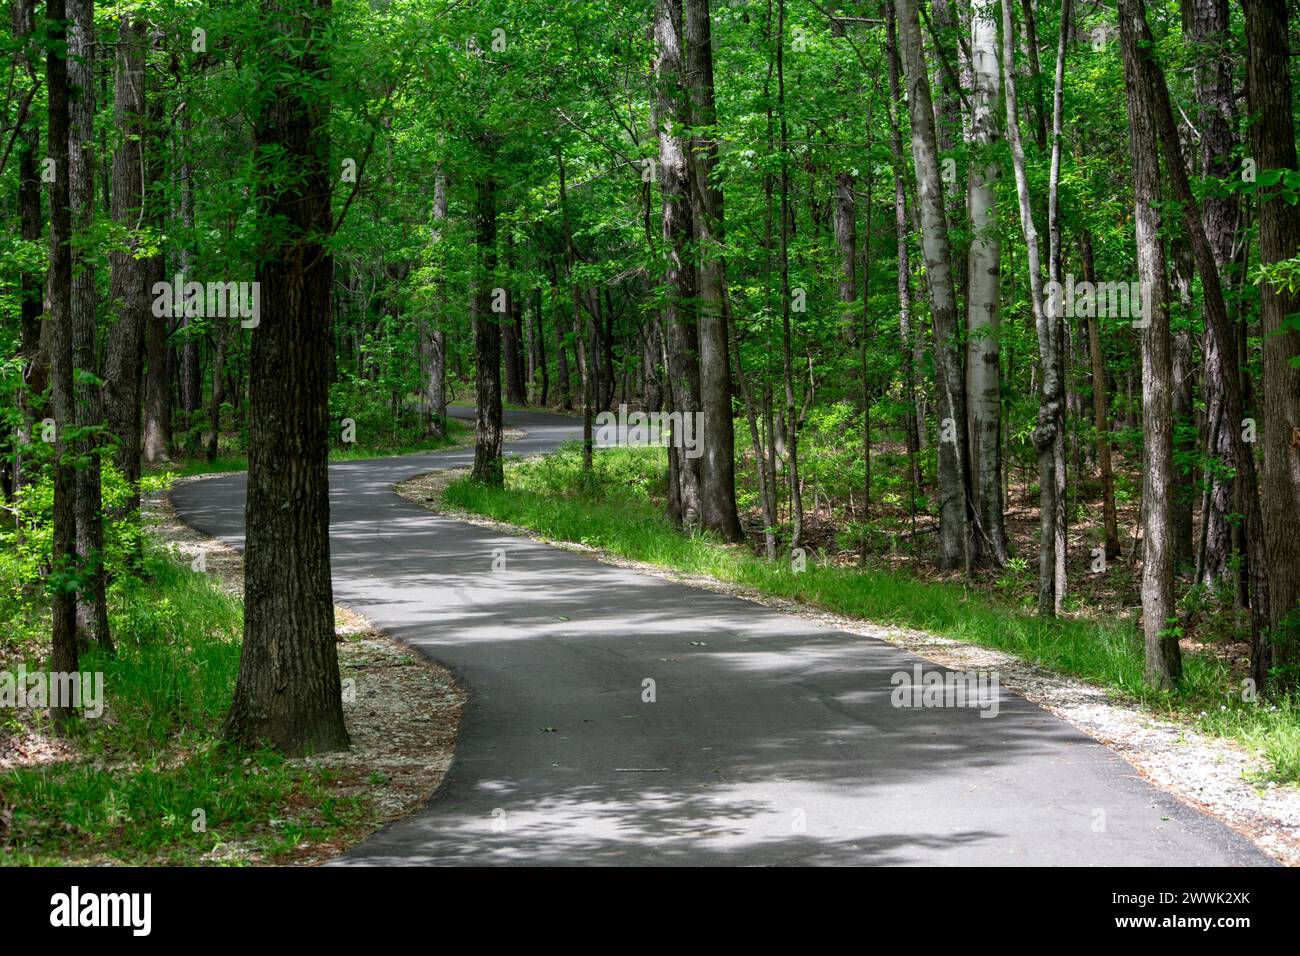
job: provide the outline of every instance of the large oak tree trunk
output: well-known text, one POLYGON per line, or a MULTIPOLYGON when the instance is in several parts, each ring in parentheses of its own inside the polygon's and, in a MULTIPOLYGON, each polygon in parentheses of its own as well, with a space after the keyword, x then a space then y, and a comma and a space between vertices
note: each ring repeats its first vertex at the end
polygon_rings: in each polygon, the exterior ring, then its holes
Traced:
POLYGON ((329 420, 328 397, 334 260, 323 244, 332 231, 329 104, 316 79, 329 68, 321 53, 330 13, 330 0, 264 0, 263 11, 278 37, 262 54, 261 81, 269 87, 254 125, 256 148, 265 159, 258 200, 279 225, 280 246, 266 250, 255 275, 262 292, 260 323, 254 328, 250 360, 250 439, 246 510, 244 641, 235 693, 225 727, 226 738, 242 746, 271 745, 292 756, 347 748, 335 635, 330 564, 328 470, 329 420))

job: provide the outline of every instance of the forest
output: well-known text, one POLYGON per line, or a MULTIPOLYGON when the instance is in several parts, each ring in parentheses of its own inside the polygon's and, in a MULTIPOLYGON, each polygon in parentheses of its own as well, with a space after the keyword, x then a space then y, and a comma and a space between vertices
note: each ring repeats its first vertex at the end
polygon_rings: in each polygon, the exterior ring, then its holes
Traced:
MULTIPOLYGON (((450 484, 399 494, 448 512, 833 615, 991 648, 1236 748, 1295 808, 1300 780, 1300 192, 1295 93, 1300 16, 1278 0, 8 0, 0 143, 0 862, 84 860, 77 833, 114 862, 210 862, 216 836, 189 826, 194 806, 271 861, 375 829, 371 796, 328 797, 329 772, 299 760, 356 745, 339 607, 351 606, 402 641, 362 587, 431 588, 346 564, 362 519, 399 537, 415 517, 366 510, 397 481, 450 466, 450 484), (169 512, 242 554, 234 593, 167 535, 169 512), (99 674, 76 702, 54 690, 24 707, 25 674, 99 674), (319 809, 293 835, 264 823, 296 795, 319 809)), ((584 579, 572 570, 535 584, 474 584, 469 569, 527 559, 485 542, 437 566, 494 606, 584 579)), ((421 625, 476 628, 440 595, 421 625)), ((475 670, 451 662, 473 701, 475 670)))

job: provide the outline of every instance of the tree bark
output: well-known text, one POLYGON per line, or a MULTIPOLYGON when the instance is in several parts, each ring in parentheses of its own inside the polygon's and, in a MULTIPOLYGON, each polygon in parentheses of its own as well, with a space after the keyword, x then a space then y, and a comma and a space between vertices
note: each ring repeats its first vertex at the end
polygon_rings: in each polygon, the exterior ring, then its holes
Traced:
POLYGON ((738 542, 744 539, 735 501, 733 391, 729 361, 728 326, 725 316, 726 279, 723 190, 717 180, 718 156, 712 49, 709 0, 684 0, 685 82, 690 97, 692 134, 688 163, 690 168, 692 218, 698 258, 697 284, 700 387, 703 418, 701 477, 701 517, 703 525, 728 541, 738 542))
MULTIPOLYGON (((1300 292, 1280 289, 1267 281, 1261 283, 1262 391, 1264 465, 1259 497, 1263 504, 1265 550, 1267 554, 1271 633, 1270 643, 1289 687, 1300 683, 1300 423, 1300 366, 1292 363, 1300 351, 1300 328, 1291 316, 1300 311, 1300 292)), ((1248 105, 1254 121, 1250 130, 1253 156, 1259 170, 1298 169, 1288 49, 1289 23, 1285 5, 1272 0, 1242 0, 1246 20, 1248 105)), ((1260 264, 1265 266, 1295 257, 1300 246, 1300 208, 1281 197, 1276 190, 1266 189, 1259 194, 1260 264)))
MULTIPOLYGON (((664 309, 664 325, 668 339, 668 375, 672 412, 694 416, 701 410, 698 328, 692 304, 696 295, 694 270, 690 264, 688 249, 693 232, 690 198, 690 173, 685 140, 689 124, 683 78, 682 50, 683 16, 681 0, 657 0, 655 11, 654 117, 659 143, 659 174, 662 196, 662 234, 667 261, 665 280, 667 294, 664 309)), ((687 527, 698 524, 702 517, 699 458, 687 458, 676 445, 676 435, 667 452, 678 482, 678 511, 669 515, 687 527)))
MULTIPOLYGON (((1109 400, 1107 395, 1104 359, 1100 337, 1100 319, 1095 315, 1088 320, 1089 349, 1090 353, 1094 420, 1099 474, 1102 484, 1104 543, 1104 553, 1107 560, 1117 558, 1120 553, 1110 439, 1110 426, 1108 418, 1109 400)), ((1081 257, 1083 261, 1085 280, 1095 288, 1096 279, 1090 234, 1085 231, 1081 239, 1081 257)))
POLYGON ((1172 435, 1170 332, 1165 254, 1160 233, 1160 182, 1155 120, 1144 83, 1139 46, 1144 21, 1140 0, 1119 0, 1119 25, 1126 83, 1135 199, 1135 223, 1138 271, 1145 306, 1141 334, 1143 421, 1143 548, 1142 599, 1147 681, 1157 689, 1170 689, 1181 674, 1181 655, 1174 621, 1172 516, 1169 503, 1175 488, 1172 435))
POLYGON ((145 96, 145 20, 128 15, 121 20, 116 48, 114 110, 119 143, 112 162, 112 218, 119 227, 127 231, 127 249, 110 251, 110 294, 118 317, 108 330, 105 359, 105 394, 108 425, 119 441, 115 461, 131 489, 124 511, 128 514, 138 511, 141 458, 141 412, 144 329, 150 310, 146 259, 135 258, 141 242, 134 232, 141 224, 144 182, 143 146, 146 123, 145 96))
MULTIPOLYGON (((422 336, 423 376, 423 409, 429 434, 444 438, 448 432, 446 409, 446 337, 443 321, 446 287, 443 271, 445 263, 439 260, 436 264, 438 275, 434 285, 434 314, 421 323, 422 336)), ((435 174, 432 239, 435 250, 442 249, 443 235, 448 213, 446 171, 439 167, 435 174)))
POLYGON ((1040 494, 1040 535, 1038 613, 1044 616, 1053 616, 1060 611, 1062 587, 1058 583, 1058 538, 1059 492, 1057 443, 1061 435, 1062 407, 1061 352, 1057 333, 1063 305, 1059 291, 1046 303, 1044 296, 1041 247, 1034 220, 1020 130, 1014 62, 1014 27, 1011 3, 1004 3, 1002 9, 1002 28, 1003 67, 1008 140, 1014 169, 1022 231, 1025 239, 1031 298, 1040 356, 1040 402, 1033 442, 1038 458, 1040 494))
POLYGON ((515 252, 513 238, 508 236, 506 244, 507 252, 507 269, 509 276, 507 307, 501 321, 503 360, 505 371, 507 402, 518 405, 526 404, 521 358, 520 313, 522 300, 515 275, 516 269, 515 252))
POLYGON ((923 56, 916 0, 896 0, 900 52, 908 89, 907 100, 912 122, 911 144, 915 169, 934 338, 935 363, 940 423, 938 457, 940 504, 940 568, 947 570, 960 566, 969 574, 970 552, 967 506, 968 475, 963 431, 966 420, 966 401, 959 349, 958 317, 953 279, 952 256, 943 201, 943 186, 939 172, 931 95, 923 56))
MULTIPOLYGON (((1228 0, 1183 0, 1184 36, 1193 48, 1201 165, 1203 176, 1226 182, 1237 176, 1237 141, 1233 75, 1235 54, 1232 47, 1228 0)), ((1207 329, 1203 343, 1203 390, 1206 413, 1207 458, 1217 459, 1208 505, 1202 518, 1204 528, 1200 559, 1200 581, 1215 587, 1231 580, 1232 529, 1228 517, 1234 510, 1234 483, 1230 475, 1235 467, 1230 430, 1242 425, 1225 421, 1223 415, 1224 361, 1232 361, 1233 353, 1220 354, 1216 338, 1207 329)), ((1202 206, 1206 233, 1225 286, 1233 282, 1232 268, 1240 204, 1236 193, 1222 188, 1207 191, 1202 206)))
MULTIPOLYGON (((20 323, 20 353, 26 387, 22 399, 22 427, 17 444, 13 477, 14 495, 20 491, 26 480, 22 447, 33 440, 33 421, 45 417, 36 397, 48 387, 49 359, 42 346, 43 279, 37 272, 23 270, 19 275, 20 323)), ((43 237, 41 186, 38 176, 38 154, 40 146, 40 125, 36 110, 30 107, 14 135, 18 184, 17 193, 20 237, 33 244, 43 237)), ((15 56, 15 69, 27 73, 26 81, 34 97, 39 83, 37 58, 27 55, 26 46, 35 30, 35 0, 13 0, 11 11, 12 35, 18 46, 15 56)))
MULTIPOLYGON (((1202 282, 1204 309, 1210 334, 1216 339, 1216 347, 1223 351, 1232 336, 1218 272, 1183 160, 1181 144, 1163 72, 1154 59, 1155 42, 1146 24, 1143 0, 1128 0, 1132 4, 1129 20, 1135 35, 1134 60, 1142 81, 1138 92, 1147 102, 1164 148, 1165 162, 1173 193, 1181 207, 1185 229, 1202 282)), ((1268 529, 1263 520, 1254 457, 1246 446, 1241 429, 1231 430, 1246 521, 1245 536, 1249 574, 1251 612, 1252 674, 1261 693, 1265 690, 1269 673, 1270 654, 1274 641, 1266 639, 1271 598, 1268 568, 1271 557, 1265 550, 1268 529)), ((1239 367, 1225 368, 1223 397, 1229 421, 1239 421, 1243 413, 1239 367)))
MULTIPOLYGON (((74 423, 73 392, 72 266, 69 155, 69 86, 65 24, 65 0, 47 0, 46 12, 49 43, 46 65, 49 147, 55 178, 50 185, 50 255, 46 289, 47 349, 50 358, 51 400, 56 425, 54 479, 52 566, 49 578, 52 612, 52 640, 49 670, 55 673, 73 673, 79 669, 76 627, 76 592, 68 577, 76 572, 76 476, 70 457, 71 448, 65 436, 74 423)), ((50 706, 50 714, 56 725, 65 728, 78 714, 70 707, 50 706)))
MULTIPOLYGON (((146 364, 143 381, 143 420, 142 453, 144 461, 153 464, 168 460, 171 441, 171 414, 168 335, 169 317, 154 315, 151 307, 145 315, 144 330, 146 364)), ((159 134, 164 124, 163 99, 156 95, 149 103, 149 137, 144 151, 146 180, 144 196, 145 220, 161 234, 164 227, 164 204, 158 193, 164 172, 159 134)), ((145 288, 152 303, 151 290, 167 276, 163 251, 159 251, 145 262, 145 288)))
POLYGON ((495 155, 494 145, 483 141, 480 168, 475 184, 474 228, 475 232, 475 261, 471 302, 471 317, 475 342, 476 435, 474 463, 471 476, 474 481, 498 487, 503 486, 501 380, 501 320, 492 312, 493 284, 497 262, 495 246, 497 226, 496 182, 491 170, 495 155))
POLYGON ((895 192, 895 231, 897 251, 897 291, 906 403, 906 429, 910 482, 909 513, 914 517, 916 499, 923 485, 918 452, 923 448, 926 430, 925 396, 919 382, 923 356, 921 337, 912 327, 911 314, 912 302, 908 224, 909 220, 906 187, 906 167, 902 145, 899 114, 904 107, 900 81, 901 67, 898 52, 893 1, 885 3, 890 87, 889 116, 895 192))
MULTIPOLYGON (((94 224, 95 148, 93 121, 95 110, 95 84, 93 0, 70 0, 69 79, 73 89, 69 157, 69 193, 74 228, 84 236, 94 224)), ((84 584, 77 607, 79 643, 92 639, 106 649, 112 650, 107 608, 102 511, 101 467, 97 440, 82 436, 76 444, 80 462, 76 475, 77 550, 84 584)), ((87 244, 75 247, 71 299, 71 324, 73 363, 84 375, 73 383, 76 427, 87 430, 102 424, 103 406, 99 384, 83 376, 99 376, 96 313, 97 300, 95 258, 87 244)))
MULTIPOLYGON (((192 146, 192 118, 188 102, 181 107, 180 140, 180 207, 182 224, 186 232, 186 241, 180 251, 180 273, 188 277, 192 271, 193 255, 192 248, 195 224, 193 169, 190 153, 192 146)), ((200 337, 195 331, 189 316, 183 313, 180 319, 182 334, 181 384, 182 406, 186 414, 185 429, 192 435, 196 424, 193 418, 202 405, 202 390, 200 352, 200 337)))
POLYGON ((1001 317, 1000 312, 1000 228, 997 215, 995 185, 1000 173, 995 151, 1000 138, 994 111, 1000 95, 996 24, 991 0, 973 0, 971 15, 971 44, 973 73, 971 142, 974 159, 969 174, 967 204, 971 238, 968 257, 968 329, 966 374, 969 422, 968 432, 975 520, 978 530, 973 543, 973 558, 1002 568, 1008 559, 1003 513, 1000 445, 1001 415, 1000 360, 1001 317))
POLYGON ((793 339, 791 324, 791 290, 789 278, 789 241, 790 235, 788 130, 784 70, 785 20, 785 0, 778 0, 778 32, 776 50, 781 165, 780 174, 780 260, 782 319, 782 349, 784 396, 784 415, 790 501, 792 554, 800 548, 804 526, 804 514, 798 452, 798 421, 794 394, 793 339))
POLYGON ((348 748, 335 639, 330 562, 328 470, 329 420, 328 397, 334 260, 324 244, 332 229, 329 129, 330 102, 319 87, 319 77, 330 68, 322 55, 331 10, 329 0, 264 0, 263 11, 277 38, 259 53, 260 82, 267 87, 254 125, 255 149, 284 159, 265 168, 258 191, 261 207, 279 223, 280 244, 265 251, 255 273, 262 292, 261 322, 253 329, 249 380, 250 438, 246 509, 244 641, 234 696, 224 729, 226 739, 245 748, 265 744, 295 756, 348 748))

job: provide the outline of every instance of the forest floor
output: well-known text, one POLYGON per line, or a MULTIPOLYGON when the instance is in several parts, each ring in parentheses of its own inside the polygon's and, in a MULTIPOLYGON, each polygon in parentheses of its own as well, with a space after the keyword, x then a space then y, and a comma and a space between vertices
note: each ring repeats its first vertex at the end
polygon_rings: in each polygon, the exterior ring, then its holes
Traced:
MULTIPOLYGON (((232 754, 220 743, 219 722, 229 703, 238 662, 242 615, 242 554, 179 521, 164 490, 147 495, 142 506, 145 565, 137 580, 124 580, 110 590, 110 611, 119 653, 104 659, 93 651, 83 655, 82 669, 106 671, 103 719, 84 721, 72 735, 56 734, 43 707, 4 708, 0 725, 0 863, 247 865, 315 864, 331 859, 372 832, 425 803, 438 786, 452 759, 465 693, 448 671, 382 633, 349 607, 335 607, 336 638, 344 690, 344 713, 352 745, 350 751, 288 761, 268 753, 232 754)), ((13 672, 21 663, 34 673, 48 640, 48 622, 38 609, 5 608, 13 628, 0 643, 0 668, 13 672)), ((231 452, 214 463, 216 472, 239 471, 243 458, 231 452)), ((341 460, 393 453, 390 448, 341 450, 341 460)), ((435 447, 463 445, 473 432, 456 423, 452 441, 435 442, 435 447)), ((201 472, 209 462, 169 462, 170 472, 201 472)), ((159 482, 187 483, 200 477, 180 477, 159 482)))
MULTIPOLYGON (((1276 771, 1263 753, 1239 740, 1202 729, 1192 715, 1146 704, 1109 688, 1033 663, 999 649, 955 640, 912 628, 885 626, 813 606, 805 599, 794 600, 707 574, 690 573, 671 567, 671 557, 659 561, 631 560, 617 548, 593 546, 537 530, 539 522, 529 522, 527 505, 514 512, 521 521, 496 520, 485 510, 460 508, 446 501, 446 490, 464 476, 464 470, 432 472, 398 485, 398 493, 429 510, 505 533, 522 535, 611 564, 703 589, 736 596, 856 634, 883 639, 925 659, 957 670, 996 669, 1004 687, 1045 708, 1123 757, 1147 781, 1230 826, 1285 865, 1300 865, 1300 787, 1276 780, 1276 771)), ((584 507, 557 491, 542 506, 554 510, 584 507)), ((1112 577, 1112 598, 1123 604, 1124 584, 1112 577)), ((1231 664, 1236 656, 1219 645, 1210 651, 1231 664)), ((540 460, 507 464, 508 473, 540 460)), ((1013 529, 1030 521, 1019 522, 1012 516, 1013 529)), ((1188 641, 1187 652, 1200 649, 1188 641)))
MULTIPOLYGON (((163 648, 163 636, 119 633, 116 658, 82 666, 108 671, 105 713, 69 737, 54 733, 44 708, 7 709, 0 733, 0 864, 119 865, 309 865, 329 860, 373 831, 428 801, 451 762, 465 693, 449 672, 384 635, 347 607, 335 606, 336 634, 351 750, 289 761, 263 753, 234 755, 221 746, 216 726, 228 703, 238 658, 243 556, 227 545, 194 531, 176 517, 164 495, 145 500, 145 519, 156 579, 134 598, 152 605, 138 620, 170 619, 185 636, 177 648, 163 648), (139 707, 150 725, 168 723, 154 698, 158 671, 197 666, 217 688, 210 706, 180 704, 175 724, 158 733, 138 733, 139 707), (190 602, 197 592, 234 618, 217 623, 185 618, 177 605, 190 602), (193 563, 202 556, 201 581, 190 581, 181 591, 170 582, 201 577, 193 563), (190 817, 202 809, 202 828, 190 817)), ((27 657, 19 648, 10 660, 0 659, 8 670, 27 657)), ((185 688, 203 702, 210 696, 202 688, 185 688)), ((162 695, 182 693, 176 685, 162 695)))
MULTIPOLYGON (((367 809, 366 819, 356 826, 318 841, 304 840, 294 853, 272 859, 251 855, 244 862, 312 864, 331 859, 370 832, 424 804, 436 790, 452 760, 461 712, 468 697, 450 672, 376 629, 369 621, 346 606, 335 605, 335 628, 341 678, 344 686, 344 717, 351 740, 350 750, 302 759, 303 764, 328 770, 335 799, 357 798, 367 809)), ((165 497, 151 502, 154 534, 188 563, 200 554, 205 556, 206 570, 230 593, 242 599, 243 565, 241 552, 196 531, 179 519, 165 497)))

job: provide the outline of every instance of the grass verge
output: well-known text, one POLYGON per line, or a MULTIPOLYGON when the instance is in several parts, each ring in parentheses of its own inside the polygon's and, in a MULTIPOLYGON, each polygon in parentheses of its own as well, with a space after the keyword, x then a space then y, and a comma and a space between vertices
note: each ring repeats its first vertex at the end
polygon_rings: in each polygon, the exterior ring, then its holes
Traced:
MULTIPOLYGON (((152 543, 146 547, 143 575, 116 580, 110 590, 110 619, 118 650, 111 657, 92 650, 81 655, 81 670, 102 673, 106 707, 102 718, 81 720, 67 741, 72 757, 0 771, 0 865, 89 863, 156 864, 291 862, 304 846, 331 842, 375 825, 365 800, 331 794, 334 783, 330 770, 268 752, 236 752, 219 741, 220 722, 231 701, 239 660, 243 605, 206 575, 196 573, 152 543)), ((29 671, 43 669, 31 651, 48 643, 48 623, 40 603, 20 601, 13 566, 0 555, 0 618, 8 629, 2 644, 7 669, 24 660, 29 671)), ((20 712, 0 709, 0 735, 24 733, 20 712)))

